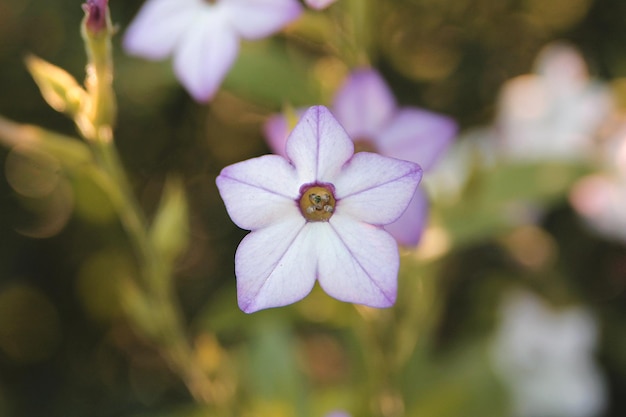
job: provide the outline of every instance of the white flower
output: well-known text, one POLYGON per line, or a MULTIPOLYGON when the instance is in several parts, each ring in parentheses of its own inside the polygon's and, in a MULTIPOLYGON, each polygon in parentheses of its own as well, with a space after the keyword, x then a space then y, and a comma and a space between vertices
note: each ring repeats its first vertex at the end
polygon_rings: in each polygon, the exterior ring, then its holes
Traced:
POLYGON ((608 237, 617 239, 626 242, 626 123, 620 127, 607 146, 606 157, 601 172, 584 177, 573 186, 570 195, 570 201, 575 210, 583 217, 590 226, 598 232, 608 237))
POLYGON ((124 47, 129 53, 149 59, 159 60, 173 54, 175 73, 189 93, 198 101, 205 101, 212 98, 238 55, 240 38, 249 39, 257 39, 269 36, 299 16, 302 10, 297 0, 148 0, 128 29, 124 41, 124 47))
POLYGON ((503 152, 512 158, 529 160, 558 159, 574 161, 588 159, 597 132, 613 110, 613 102, 608 89, 603 85, 589 78, 587 67, 579 52, 572 46, 562 43, 553 43, 544 48, 537 59, 536 73, 519 76, 509 81, 503 86, 500 96, 497 120, 497 132, 502 142, 503 152))
POLYGON ((364 304, 374 307, 390 307, 396 299, 399 258, 396 242, 382 227, 396 220, 407 207, 421 178, 421 168, 416 164, 365 152, 354 153, 354 143, 325 107, 319 106, 308 110, 293 130, 286 144, 286 158, 278 155, 266 155, 223 168, 216 182, 229 214, 238 227, 252 231, 239 245, 235 258, 239 307, 247 313, 266 308, 286 305, 302 299, 312 290, 316 279, 328 294, 342 301, 364 304))
POLYGON ((590 312, 580 307, 574 307, 559 311, 554 311, 537 298, 527 293, 519 292, 509 297, 503 307, 501 321, 493 349, 496 368, 511 392, 515 417, 590 417, 599 415, 607 405, 604 381, 600 372, 592 359, 597 337, 596 323, 590 312))

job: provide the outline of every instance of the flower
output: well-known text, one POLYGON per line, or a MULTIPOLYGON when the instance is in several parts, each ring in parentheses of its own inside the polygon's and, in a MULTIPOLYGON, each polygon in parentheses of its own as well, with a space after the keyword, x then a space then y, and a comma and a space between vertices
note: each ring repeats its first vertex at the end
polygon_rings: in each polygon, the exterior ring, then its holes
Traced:
POLYGON ((234 164, 223 169, 216 181, 230 218, 240 227, 251 231, 240 244, 235 255, 235 269, 239 307, 245 312, 250 313, 261 309, 286 305, 300 300, 310 292, 316 280, 329 295, 342 301, 363 304, 374 307, 390 307, 396 298, 399 257, 396 242, 382 227, 398 218, 406 208, 421 178, 421 168, 416 164, 365 152, 354 154, 354 146, 347 134, 325 107, 319 106, 308 109, 287 140, 285 153, 287 158, 277 155, 267 155, 234 164))
MULTIPOLYGON (((396 102, 392 93, 380 75, 374 69, 360 69, 353 72, 336 95, 332 112, 355 142, 356 150, 369 150, 387 156, 417 163, 427 172, 433 167, 450 144, 457 133, 457 125, 451 118, 425 110, 412 107, 399 107, 396 102)), ((427 221, 428 203, 426 196, 421 189, 417 189, 405 213, 395 222, 385 227, 401 245, 413 246, 417 244, 427 221)), ((271 149, 276 153, 285 155, 285 141, 288 134, 288 124, 283 116, 274 116, 269 119, 265 127, 265 133, 271 149)))
POLYGON ((493 348, 496 368, 511 392, 515 417, 590 417, 600 415, 606 404, 605 382, 593 359, 593 353, 597 336, 596 321, 589 311, 581 307, 572 307, 559 311, 555 311, 533 295, 523 292, 519 292, 510 296, 503 305, 502 318, 493 348))
POLYGON ((344 411, 339 410, 335 410, 325 415, 325 417, 350 417, 352 416, 348 413, 344 411))
POLYGON ((529 160, 558 159, 574 161, 585 160, 590 154, 594 138, 612 111, 613 104, 610 92, 603 84, 590 79, 586 64, 577 49, 565 43, 554 43, 545 47, 538 56, 536 64, 536 73, 519 76, 510 80, 504 85, 500 94, 496 124, 497 132, 501 139, 503 152, 511 158, 529 160))
POLYGON ((626 186, 626 123, 622 123, 605 145, 604 157, 601 161, 600 172, 585 176, 572 187, 569 198, 573 207, 583 218, 591 228, 608 237, 613 238, 626 242, 626 186))
POLYGON ((328 7, 336 1, 337 0, 305 0, 306 5, 311 8, 318 10, 324 9, 328 7))
POLYGON ((174 71, 183 85, 197 101, 206 101, 212 98, 237 56, 239 48, 239 39, 257 39, 269 36, 299 16, 302 10, 297 0, 148 0, 128 29, 124 41, 124 47, 129 53, 157 61, 173 54, 174 71))

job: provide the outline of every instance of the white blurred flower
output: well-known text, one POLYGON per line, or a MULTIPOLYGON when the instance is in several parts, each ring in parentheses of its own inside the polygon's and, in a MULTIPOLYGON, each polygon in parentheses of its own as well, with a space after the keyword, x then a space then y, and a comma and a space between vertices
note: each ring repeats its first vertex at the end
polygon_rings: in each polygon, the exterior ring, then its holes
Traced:
POLYGON ((128 53, 153 60, 160 60, 173 55, 174 73, 190 94, 199 102, 206 102, 214 96, 236 59, 240 48, 240 39, 256 40, 270 36, 292 21, 298 18, 302 11, 301 5, 295 0, 148 0, 144 4, 137 16, 130 25, 124 37, 124 47, 128 53))
POLYGON ((514 159, 531 160, 557 159, 572 161, 586 160, 592 148, 594 138, 613 110, 613 102, 608 88, 599 82, 591 79, 585 62, 577 49, 565 43, 554 43, 547 46, 540 52, 535 65, 535 73, 519 76, 510 80, 504 85, 500 94, 496 124, 504 154, 514 159))
POLYGON ((589 311, 581 307, 573 307, 559 311, 552 309, 541 300, 528 293, 517 292, 506 299, 501 312, 501 321, 493 347, 493 357, 496 369, 509 389, 512 397, 514 416, 519 417, 589 417, 598 416, 606 406, 606 391, 603 378, 593 359, 593 354, 597 337, 596 321, 589 311))
POLYGON ((608 237, 626 242, 626 123, 624 123, 608 141, 605 148, 602 172, 587 176, 574 185, 570 194, 570 201, 575 210, 579 213, 591 228, 608 237))

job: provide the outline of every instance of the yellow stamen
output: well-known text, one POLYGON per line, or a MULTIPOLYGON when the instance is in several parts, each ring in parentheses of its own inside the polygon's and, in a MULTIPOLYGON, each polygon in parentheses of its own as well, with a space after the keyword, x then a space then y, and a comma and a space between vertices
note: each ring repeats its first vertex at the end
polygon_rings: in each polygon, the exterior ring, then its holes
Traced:
POLYGON ((328 221, 334 212, 336 201, 330 188, 322 185, 317 185, 306 189, 300 197, 299 204, 300 209, 304 217, 309 221, 328 221))

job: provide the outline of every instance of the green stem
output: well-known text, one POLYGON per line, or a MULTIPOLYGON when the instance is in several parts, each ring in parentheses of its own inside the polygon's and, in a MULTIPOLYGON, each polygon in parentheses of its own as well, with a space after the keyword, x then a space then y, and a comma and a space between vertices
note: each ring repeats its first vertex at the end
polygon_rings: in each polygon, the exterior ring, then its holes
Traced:
POLYGON ((113 31, 107 9, 107 28, 94 34, 86 26, 85 20, 82 27, 88 58, 86 86, 90 99, 81 120, 77 120, 77 124, 90 146, 99 167, 110 180, 111 187, 109 191, 119 215, 120 221, 135 252, 140 269, 140 278, 139 287, 144 299, 150 307, 150 314, 155 324, 150 330, 141 328, 141 319, 133 317, 133 311, 128 310, 129 317, 158 348, 176 373, 180 375, 197 401, 206 404, 215 400, 211 381, 198 364, 197 358, 185 332, 181 310, 175 297, 171 279, 171 266, 159 253, 151 239, 148 222, 143 213, 133 191, 114 143, 113 130, 116 114, 116 101, 112 86, 113 70, 111 47, 111 36, 113 31))

